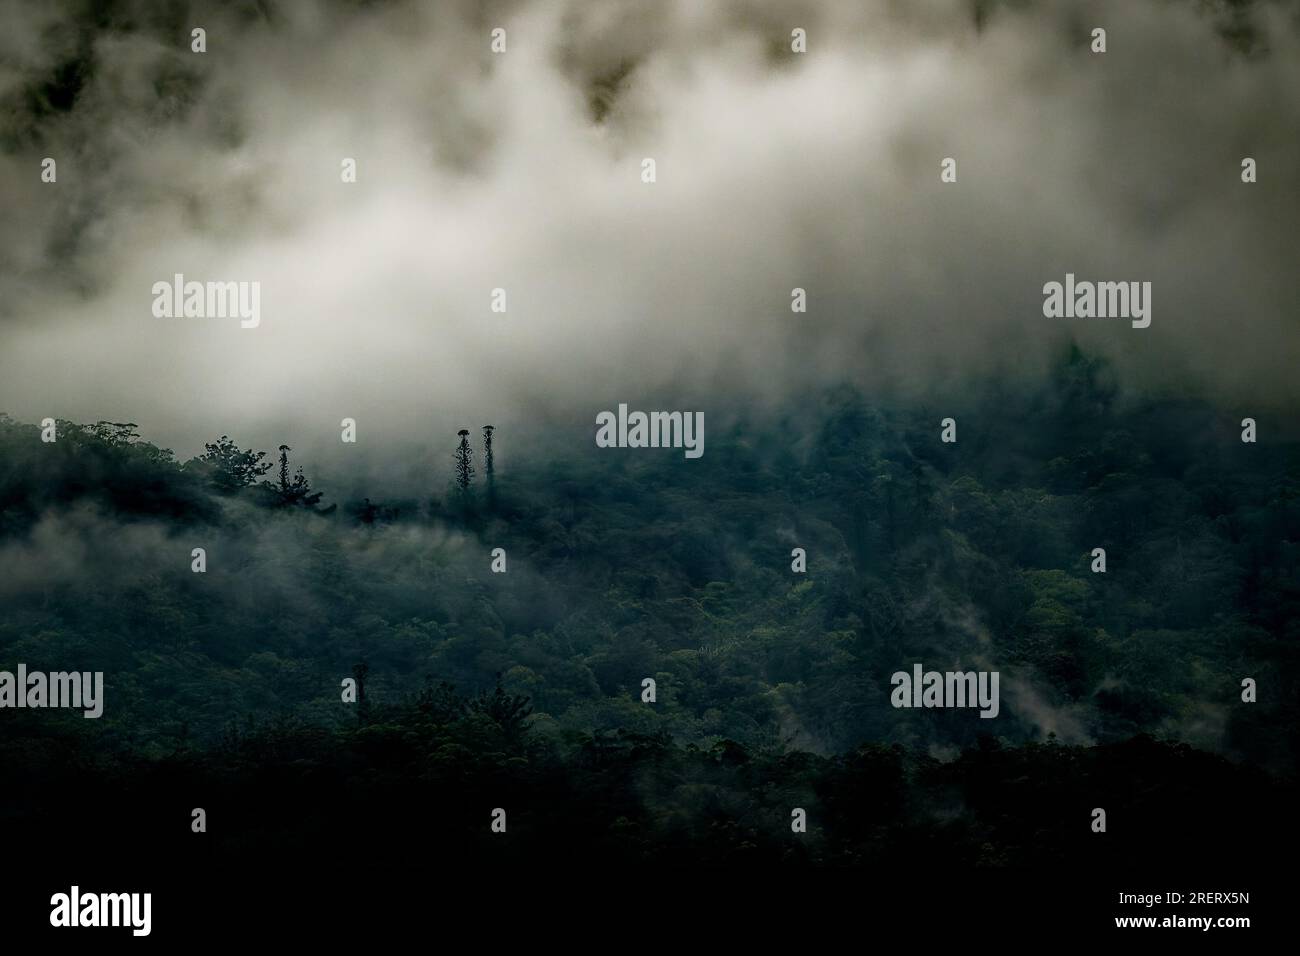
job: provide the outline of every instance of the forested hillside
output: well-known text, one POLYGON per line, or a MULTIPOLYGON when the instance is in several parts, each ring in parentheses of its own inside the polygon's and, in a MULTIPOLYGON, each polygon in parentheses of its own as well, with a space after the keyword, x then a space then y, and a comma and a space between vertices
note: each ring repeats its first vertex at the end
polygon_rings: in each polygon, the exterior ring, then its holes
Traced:
MULTIPOLYGON (((99 778, 105 805, 162 806, 178 780, 234 801, 270 773, 288 806, 299 789, 329 781, 330 801, 395 800, 400 780, 421 790, 454 779, 467 804, 503 805, 513 792, 522 830, 545 842, 529 793, 562 789, 575 816, 598 820, 600 848, 667 860, 691 852, 846 861, 918 839, 937 839, 949 853, 988 864, 1024 863, 1063 853, 1076 837, 1043 792, 1076 793, 1080 815, 1103 801, 1138 806, 1203 787, 1229 801, 1280 800, 1293 784, 1296 750, 1297 446, 1268 439, 1243 444, 1237 415, 1187 403, 1121 403, 1106 368, 1074 350, 1038 391, 982 395, 956 411, 874 403, 847 389, 826 391, 797 422, 740 416, 697 462, 670 450, 617 452, 558 444, 555 456, 521 458, 463 493, 451 483, 453 440, 426 497, 338 500, 308 476, 215 435, 204 456, 182 463, 125 425, 58 423, 58 441, 43 444, 37 424, 0 422, 0 667, 105 672, 105 716, 85 721, 77 711, 11 710, 1 713, 0 765, 25 769, 3 799, 9 819, 56 812, 70 767, 99 778), (919 662, 932 668, 1000 671, 1001 714, 891 708, 889 675, 919 662), (813 840, 794 849, 782 843, 791 806, 808 807, 813 840), (956 444, 939 442, 939 419, 953 413, 960 425, 956 444), (362 680, 364 702, 341 703, 341 680, 362 680), (807 573, 791 571, 791 549, 806 549, 807 573), (1258 702, 1242 702, 1241 679, 1258 682, 1258 702), (1106 573, 1090 570, 1094 547, 1107 549, 1106 573), (657 700, 642 702, 642 679, 656 680, 657 700), (507 572, 492 572, 494 548, 505 549, 507 572), (192 571, 192 548, 205 549, 206 571, 192 571), (1049 814, 1026 832, 1021 815, 1049 814)), ((310 843, 310 817, 275 838, 310 843)), ((234 814, 252 831, 275 826, 234 814)))

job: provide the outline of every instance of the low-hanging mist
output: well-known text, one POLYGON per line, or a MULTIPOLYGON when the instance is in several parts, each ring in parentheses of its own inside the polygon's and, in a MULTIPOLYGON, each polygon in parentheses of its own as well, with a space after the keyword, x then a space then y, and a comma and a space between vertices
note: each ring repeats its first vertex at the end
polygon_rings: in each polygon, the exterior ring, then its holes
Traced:
POLYGON ((1057 3, 927 2, 699 4, 547 1, 530 3, 242 4, 161 13, 144 3, 19 5, 9 11, 0 84, 0 179, 7 214, 0 226, 0 407, 19 417, 130 420, 186 457, 224 430, 259 445, 326 446, 341 417, 357 418, 372 448, 490 421, 581 424, 617 402, 668 394, 672 407, 789 406, 808 385, 847 380, 869 391, 922 393, 1000 378, 1040 378, 1064 338, 1111 357, 1131 390, 1204 394, 1259 415, 1295 407, 1299 284, 1293 280, 1300 155, 1300 34, 1295 3, 1101 2, 1082 11, 1057 3), (1066 275, 1152 282, 1153 325, 1044 318, 1041 287, 1066 275), (255 330, 224 319, 155 319, 149 288, 179 273, 201 280, 260 281, 263 319, 255 330), (1109 51, 1091 54, 1087 36, 1096 24, 1108 29, 1109 51), (189 51, 192 25, 208 30, 207 53, 189 51), (58 183, 39 180, 44 156, 58 159, 58 183), (807 30, 808 53, 790 53, 792 28, 807 30), (958 182, 940 182, 940 160, 957 159, 958 182), (1244 156, 1258 161, 1258 183, 1239 180, 1244 156), (641 158, 656 158, 657 182, 640 182, 641 158), (340 182, 342 158, 357 160, 358 182, 340 182), (493 27, 507 29, 507 52, 490 52, 493 27), (808 312, 790 312, 793 288, 807 290, 808 312), (507 290, 508 312, 489 310, 492 289, 507 290))

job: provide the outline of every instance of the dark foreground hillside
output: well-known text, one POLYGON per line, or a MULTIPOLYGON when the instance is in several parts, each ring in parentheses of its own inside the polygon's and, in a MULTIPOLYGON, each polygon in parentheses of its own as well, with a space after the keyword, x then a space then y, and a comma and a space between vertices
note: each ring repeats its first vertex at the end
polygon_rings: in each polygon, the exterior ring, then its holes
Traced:
POLYGON ((1120 403, 1106 367, 1072 351, 1039 390, 967 397, 956 444, 941 444, 934 410, 875 404, 846 389, 814 397, 799 420, 733 415, 711 433, 704 458, 610 453, 564 437, 518 444, 511 466, 461 491, 451 485, 453 441, 427 495, 334 496, 328 482, 214 436, 205 454, 183 464, 124 424, 59 422, 57 442, 41 443, 39 426, 0 421, 0 669, 103 671, 104 716, 49 710, 0 711, 0 820, 13 853, 141 871, 262 874, 294 866, 310 881, 334 873, 375 885, 422 856, 449 866, 580 872, 620 864, 760 869, 850 867, 875 874, 930 871, 1141 874, 1258 878, 1260 849, 1292 847, 1297 733, 1296 634, 1300 466, 1296 445, 1271 437, 1243 444, 1235 415, 1187 402, 1120 403), (890 674, 913 666, 1000 672, 1000 714, 891 707, 890 674), (344 702, 341 685, 359 678, 361 700, 344 702), (792 549, 806 550, 807 572, 791 570, 792 549), (1095 547, 1107 550, 1106 573, 1091 569, 1095 547), (495 548, 509 556, 505 574, 492 571, 495 548), (1095 808, 1107 812, 1106 833, 1091 827, 1095 808), (190 828, 196 808, 206 813, 206 833, 190 828))

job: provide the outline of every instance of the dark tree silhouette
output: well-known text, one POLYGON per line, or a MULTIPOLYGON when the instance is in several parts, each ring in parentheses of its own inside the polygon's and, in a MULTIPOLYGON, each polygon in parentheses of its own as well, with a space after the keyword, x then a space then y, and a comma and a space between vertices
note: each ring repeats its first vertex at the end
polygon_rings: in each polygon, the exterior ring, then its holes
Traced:
POLYGON ((312 492, 309 482, 300 466, 296 471, 291 487, 292 498, 293 504, 300 504, 305 507, 313 507, 321 500, 322 492, 312 492))
MULTIPOLYGON (((284 507, 295 506, 314 508, 322 497, 322 492, 312 492, 310 484, 300 466, 291 480, 289 475, 288 452, 292 450, 289 446, 283 444, 279 447, 280 455, 279 478, 278 487, 263 483, 274 492, 276 504, 284 507)), ((326 510, 333 510, 333 506, 326 510)))
POLYGON ((455 481, 462 491, 468 491, 474 472, 472 465, 472 449, 468 441, 468 430, 462 429, 457 433, 460 437, 460 442, 455 455, 455 481))
POLYGON ((229 493, 255 484, 271 467, 270 462, 262 462, 267 453, 241 450, 228 436, 223 435, 214 443, 205 443, 205 453, 197 459, 211 467, 211 483, 218 490, 229 493))
POLYGON ((279 482, 281 494, 287 497, 290 491, 290 484, 287 453, 292 449, 288 446, 282 444, 279 448, 280 455, 279 482))
POLYGON ((495 428, 491 425, 483 425, 482 429, 484 440, 484 466, 487 485, 487 492, 488 506, 490 510, 495 510, 496 504, 496 496, 494 478, 493 435, 495 428))
POLYGON ((85 426, 85 431, 109 445, 129 445, 139 438, 136 423, 120 423, 101 420, 92 425, 85 426))
POLYGON ((487 480, 491 482, 494 476, 493 439, 494 426, 490 425, 484 425, 482 429, 484 436, 484 469, 487 480))

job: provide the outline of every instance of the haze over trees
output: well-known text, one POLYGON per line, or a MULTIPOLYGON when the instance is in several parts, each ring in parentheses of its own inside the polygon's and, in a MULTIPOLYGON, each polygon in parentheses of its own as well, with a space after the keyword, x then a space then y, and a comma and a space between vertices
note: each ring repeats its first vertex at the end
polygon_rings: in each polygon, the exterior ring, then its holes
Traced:
MULTIPOLYGON (((1241 443, 1237 415, 1185 400, 1122 403, 1111 371, 1074 350, 1041 387, 973 397, 959 413, 960 442, 939 443, 940 410, 870 400, 847 388, 810 395, 797 417, 738 416, 713 434, 704 458, 551 447, 496 477, 496 508, 477 511, 454 503, 472 484, 403 500, 377 484, 331 511, 282 447, 276 482, 264 457, 223 436, 186 464, 139 437, 131 423, 58 424, 58 442, 41 443, 38 426, 0 418, 1 667, 104 670, 108 700, 102 720, 7 712, 0 761, 41 759, 31 779, 54 789, 66 757, 95 752, 105 793, 131 779, 199 782, 220 778, 253 794, 261 775, 290 760, 285 795, 311 786, 312 772, 344 780, 360 765, 386 769, 352 796, 378 818, 412 778, 423 797, 454 777, 469 799, 538 787, 571 801, 563 809, 599 829, 584 852, 666 859, 754 850, 761 859, 849 860, 934 839, 956 858, 992 865, 1071 857, 1074 837, 1034 801, 1094 784, 1126 801, 1125 772, 1170 807, 1189 786, 1235 801, 1289 799, 1297 746, 1296 622, 1300 617, 1300 454, 1292 442, 1241 443), (913 664, 1000 670, 1003 706, 996 722, 958 711, 899 711, 889 706, 889 674, 913 664), (788 833, 788 805, 806 807, 821 836, 793 851, 773 834, 788 833), (339 681, 364 661, 366 712, 339 702, 339 681), (1008 823, 1006 805, 1043 824, 1032 839, 1008 823), (490 551, 509 551, 509 573, 492 574, 490 551), (191 548, 207 549, 207 572, 191 573, 191 548), (1258 703, 1240 701, 1243 677, 1258 681, 1258 703), (807 573, 790 572, 793 547, 806 549, 807 573), (1089 570, 1096 546, 1108 550, 1106 574, 1089 570), (642 679, 658 683, 655 704, 640 701, 642 679)), ((311 814, 276 839, 310 841, 311 814)), ((8 792, 9 814, 35 812, 8 792)))

